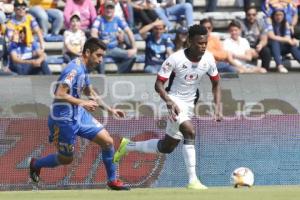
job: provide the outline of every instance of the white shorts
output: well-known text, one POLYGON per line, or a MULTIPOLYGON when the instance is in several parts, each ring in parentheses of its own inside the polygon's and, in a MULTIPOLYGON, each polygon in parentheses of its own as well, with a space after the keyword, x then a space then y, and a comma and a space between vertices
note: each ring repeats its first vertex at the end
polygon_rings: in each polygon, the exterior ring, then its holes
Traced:
POLYGON ((170 136, 175 139, 181 140, 183 139, 183 135, 179 130, 179 125, 188 120, 191 120, 191 118, 194 114, 194 102, 186 102, 177 98, 173 96, 169 95, 170 98, 176 103, 180 110, 180 112, 178 116, 176 117, 176 121, 172 121, 171 119, 168 119, 167 124, 166 130, 166 134, 170 136))

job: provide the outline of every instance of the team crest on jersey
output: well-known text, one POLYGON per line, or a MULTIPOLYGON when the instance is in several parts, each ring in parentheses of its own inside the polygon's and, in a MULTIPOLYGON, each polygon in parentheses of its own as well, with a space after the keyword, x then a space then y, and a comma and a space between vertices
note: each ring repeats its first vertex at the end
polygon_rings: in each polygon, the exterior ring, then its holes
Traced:
POLYGON ((71 84, 73 80, 77 73, 77 71, 73 69, 68 75, 65 80, 67 80, 65 81, 69 84, 71 84))
POLYGON ((199 74, 188 74, 185 76, 185 80, 188 81, 190 81, 197 80, 199 76, 197 75, 199 74))

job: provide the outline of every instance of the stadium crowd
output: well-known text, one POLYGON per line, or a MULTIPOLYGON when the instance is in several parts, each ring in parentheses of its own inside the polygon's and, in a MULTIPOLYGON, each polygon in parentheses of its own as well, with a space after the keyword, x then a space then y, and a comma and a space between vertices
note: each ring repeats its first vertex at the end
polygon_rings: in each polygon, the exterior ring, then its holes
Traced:
MULTIPOLYGON (((107 46, 105 61, 114 63, 118 66, 117 73, 130 73, 138 58, 143 61, 145 73, 157 73, 164 60, 175 51, 187 47, 187 32, 189 26, 199 22, 194 19, 194 2, 181 0, 135 0, 64 0, 64 8, 58 7, 58 0, 32 0, 28 1, 22 0, 0 0, 0 52, 1 64, 0 75, 52 74, 47 61, 47 55, 45 47, 46 42, 63 42, 63 62, 67 63, 80 55, 86 38, 95 37, 105 42, 107 46), (136 40, 145 40, 144 57, 139 53, 136 40)), ((265 73, 269 71, 272 58, 275 60, 277 72, 285 73, 289 72, 284 63, 284 59, 291 56, 300 63, 300 56, 298 26, 298 10, 300 1, 292 0, 263 0, 258 6, 257 1, 241 1, 244 6, 245 18, 231 21, 227 26, 228 37, 222 40, 214 30, 213 21, 209 18, 201 19, 200 23, 208 29, 208 50, 212 52, 217 63, 217 67, 220 72, 251 73, 265 73)), ((207 12, 217 11, 217 0, 208 1, 205 10, 207 12)), ((102 74, 106 71, 104 62, 97 67, 97 72, 102 74)))

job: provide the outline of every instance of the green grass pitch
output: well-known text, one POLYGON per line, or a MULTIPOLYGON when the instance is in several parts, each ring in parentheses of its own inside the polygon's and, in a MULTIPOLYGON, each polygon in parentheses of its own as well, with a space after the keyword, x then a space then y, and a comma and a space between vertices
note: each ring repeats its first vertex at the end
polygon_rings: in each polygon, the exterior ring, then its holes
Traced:
POLYGON ((214 187, 204 191, 189 190, 182 188, 155 188, 137 189, 133 189, 130 191, 112 191, 104 189, 82 190, 50 190, 26 191, 0 192, 0 199, 3 200, 72 200, 199 200, 271 200, 300 200, 300 186, 256 186, 251 188, 240 188, 236 189, 228 187, 214 187))

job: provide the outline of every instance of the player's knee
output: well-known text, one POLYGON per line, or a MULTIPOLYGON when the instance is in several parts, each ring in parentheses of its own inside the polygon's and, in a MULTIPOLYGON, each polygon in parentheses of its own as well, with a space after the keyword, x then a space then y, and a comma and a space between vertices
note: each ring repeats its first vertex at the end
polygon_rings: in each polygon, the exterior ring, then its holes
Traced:
POLYGON ((72 144, 63 143, 59 143, 58 146, 58 159, 59 163, 63 165, 67 165, 71 163, 72 163, 74 155, 74 145, 72 144))
POLYGON ((194 140, 195 138, 196 133, 195 129, 184 129, 186 130, 181 130, 182 134, 183 132, 184 139, 190 140, 194 140))
POLYGON ((114 144, 113 139, 112 137, 107 137, 105 141, 101 144, 101 148, 105 150, 106 149, 110 149, 113 145, 114 144))
POLYGON ((67 156, 59 154, 58 156, 58 160, 60 164, 64 165, 68 165, 68 164, 72 163, 72 162, 74 158, 74 156, 73 155, 69 156, 67 156))
POLYGON ((164 143, 161 139, 158 143, 158 150, 160 153, 169 154, 173 152, 177 145, 173 144, 171 145, 164 143))
POLYGON ((168 147, 163 149, 164 152, 162 153, 168 154, 172 153, 174 151, 175 147, 168 147))

